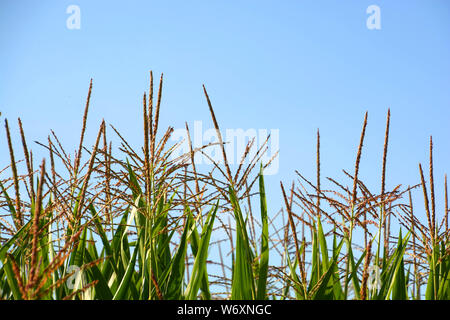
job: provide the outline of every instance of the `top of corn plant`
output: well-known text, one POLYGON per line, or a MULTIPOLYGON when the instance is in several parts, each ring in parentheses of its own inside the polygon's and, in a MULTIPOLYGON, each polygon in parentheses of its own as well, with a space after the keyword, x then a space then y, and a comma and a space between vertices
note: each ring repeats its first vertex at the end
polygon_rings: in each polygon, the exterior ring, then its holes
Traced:
POLYGON ((87 145, 85 140, 86 124, 93 85, 91 80, 84 110, 79 144, 73 154, 66 151, 53 130, 45 142, 37 142, 38 147, 48 150, 48 155, 36 170, 32 151, 27 143, 22 122, 18 120, 22 146, 13 146, 9 124, 5 119, 6 136, 11 162, 1 173, 7 177, 0 180, 0 299, 337 299, 450 299, 450 276, 447 181, 445 176, 445 206, 441 222, 436 208, 433 172, 432 141, 430 137, 429 182, 419 164, 419 184, 402 190, 401 185, 388 192, 385 188, 390 112, 387 117, 380 193, 369 190, 358 175, 368 115, 365 116, 353 174, 344 171, 351 183, 350 187, 327 176, 331 189, 325 189, 320 174, 320 135, 317 131, 316 181, 312 182, 296 171, 297 180, 289 189, 281 182, 283 207, 277 212, 268 212, 267 201, 274 201, 273 195, 266 195, 263 174, 269 163, 260 163, 262 154, 267 151, 267 141, 254 153, 250 153, 253 143, 249 142, 243 155, 249 161, 247 165, 240 164, 234 173, 228 162, 217 118, 205 86, 203 90, 222 154, 222 163, 213 162, 211 171, 201 172, 195 167, 194 156, 211 145, 193 149, 187 123, 189 152, 175 159, 171 156, 179 145, 168 145, 173 128, 161 131, 159 120, 162 101, 163 75, 155 95, 152 71, 150 85, 142 100, 143 139, 141 149, 135 150, 114 126, 101 122, 93 145, 87 145), (423 192, 426 223, 422 224, 412 203, 412 192, 420 187, 423 192), (401 229, 393 233, 391 219, 398 221, 401 229), (114 134, 120 143, 113 148, 109 135, 114 134), (22 157, 25 173, 19 171, 22 157))

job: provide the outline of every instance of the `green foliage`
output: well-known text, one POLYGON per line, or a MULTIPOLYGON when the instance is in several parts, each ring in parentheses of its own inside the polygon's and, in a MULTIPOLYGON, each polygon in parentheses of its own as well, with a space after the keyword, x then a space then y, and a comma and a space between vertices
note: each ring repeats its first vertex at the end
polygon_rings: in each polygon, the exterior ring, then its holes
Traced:
MULTIPOLYGON (((225 157, 226 152, 221 143, 225 167, 214 161, 214 169, 206 174, 197 172, 193 156, 207 145, 174 159, 170 157, 176 146, 167 145, 172 129, 168 129, 160 140, 156 141, 161 90, 156 104, 144 97, 144 139, 143 154, 132 149, 126 140, 112 127, 121 141, 120 150, 125 153, 125 162, 112 154, 112 148, 106 138, 106 127, 103 122, 88 161, 81 164, 84 128, 76 157, 68 157, 56 137, 45 146, 50 152, 50 170, 46 170, 44 161, 38 174, 33 170, 29 151, 24 147, 28 173, 18 178, 14 150, 10 146, 12 177, 0 180, 0 228, 0 299, 55 299, 144 300, 153 299, 188 300, 221 298, 243 300, 287 299, 310 300, 337 300, 352 299, 395 300, 418 299, 450 300, 450 250, 447 207, 441 224, 436 223, 434 202, 429 207, 426 187, 421 170, 428 227, 418 222, 412 207, 401 203, 403 193, 397 188, 377 195, 371 192, 357 176, 360 156, 359 149, 354 177, 347 173, 353 183, 353 191, 330 178, 337 190, 326 191, 320 188, 319 155, 316 185, 299 175, 314 191, 307 191, 302 184, 292 186, 290 199, 285 198, 286 210, 294 222, 290 232, 284 209, 278 213, 269 208, 263 172, 265 164, 261 163, 259 172, 252 176, 264 149, 263 144, 246 166, 241 163, 233 176, 225 157), (395 238, 386 223, 397 216, 408 232, 402 237, 402 229, 395 238), (55 156, 67 170, 67 179, 55 170, 55 156), (226 240, 228 253, 222 256, 221 247, 226 240), (259 217, 252 216, 255 206, 259 211, 259 217), (396 216, 388 208, 400 208, 396 216), (363 247, 357 240, 365 238, 363 247)), ((206 94, 215 127, 219 131, 210 101, 206 94)), ((433 202, 434 188, 431 174, 430 181, 433 202)), ((244 159, 248 156, 251 145, 249 141, 244 159)), ((360 148, 364 137, 366 115, 360 148)))

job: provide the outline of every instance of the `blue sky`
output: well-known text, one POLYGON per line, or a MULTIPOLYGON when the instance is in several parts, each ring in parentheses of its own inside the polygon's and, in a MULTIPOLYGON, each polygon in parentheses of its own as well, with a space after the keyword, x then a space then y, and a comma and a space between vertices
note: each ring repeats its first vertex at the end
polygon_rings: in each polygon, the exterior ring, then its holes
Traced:
MULTIPOLYGON (((212 125, 201 85, 206 85, 222 129, 231 128, 280 129, 280 173, 266 178, 269 191, 269 206, 274 212, 281 206, 280 179, 289 185, 296 169, 311 179, 315 174, 315 135, 318 127, 321 133, 322 175, 344 178, 341 169, 352 170, 365 110, 370 113, 361 166, 361 176, 375 191, 379 190, 386 111, 391 107, 391 129, 387 173, 387 189, 401 183, 405 185, 419 183, 418 162, 427 163, 429 135, 433 135, 435 147, 435 175, 439 202, 443 197, 443 178, 450 156, 450 5, 447 0, 369 1, 128 1, 21 1, 2 0, 0 7, 0 108, 3 118, 7 117, 18 142, 16 118, 21 117, 29 140, 45 141, 50 129, 55 131, 69 150, 74 150, 78 143, 82 115, 90 77, 94 82, 86 142, 93 143, 101 118, 116 126, 137 147, 142 139, 141 103, 143 92, 148 89, 148 72, 152 69, 156 77, 163 71, 165 79, 160 127, 183 128, 185 120, 191 125, 196 120, 202 120, 205 128, 212 125), (381 9, 381 30, 368 30, 366 8, 375 4, 381 9), (81 8, 81 29, 68 30, 66 8, 73 4, 81 8)), ((0 167, 6 166, 9 160, 6 142, 0 144, 0 167)), ((44 154, 39 146, 32 145, 36 159, 44 154)), ((0 131, 0 141, 5 141, 4 129, 0 131)))

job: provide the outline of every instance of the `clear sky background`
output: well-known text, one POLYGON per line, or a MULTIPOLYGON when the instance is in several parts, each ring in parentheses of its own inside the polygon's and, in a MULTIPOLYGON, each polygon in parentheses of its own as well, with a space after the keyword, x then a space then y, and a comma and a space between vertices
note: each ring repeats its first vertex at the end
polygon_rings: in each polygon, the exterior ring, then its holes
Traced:
MULTIPOLYGON (((411 185, 419 182, 418 162, 427 167, 429 135, 433 135, 435 147, 435 174, 438 202, 442 203, 444 173, 449 170, 450 148, 450 2, 446 0, 368 1, 363 0, 333 1, 103 1, 48 1, 0 0, 0 108, 2 120, 8 118, 16 141, 20 143, 16 118, 21 116, 29 143, 33 140, 44 141, 52 128, 57 133, 69 151, 74 151, 78 143, 82 115, 90 78, 94 81, 86 143, 93 144, 101 118, 114 125, 137 147, 142 140, 141 104, 143 91, 148 90, 149 70, 157 77, 163 71, 165 79, 161 116, 161 127, 183 128, 186 120, 191 126, 195 120, 203 120, 204 130, 212 125, 201 85, 206 85, 222 129, 231 128, 280 129, 280 173, 267 177, 269 206, 272 215, 281 205, 280 179, 288 184, 295 178, 294 171, 298 170, 313 180, 315 175, 315 135, 318 127, 321 133, 322 175, 343 179, 342 169, 353 170, 357 147, 365 110, 369 112, 367 134, 362 157, 360 176, 374 191, 379 192, 386 111, 391 107, 391 128, 387 172, 387 189, 399 184, 411 185), (81 29, 72 31, 66 27, 67 7, 73 4, 81 8, 81 29), (381 10, 381 30, 369 30, 366 26, 368 5, 378 5, 381 10)), ((4 130, 0 131, 0 166, 5 167, 9 162, 4 130)), ((32 144, 37 166, 39 156, 45 154, 40 146, 32 144)), ((415 191, 416 199, 421 200, 422 195, 415 191)), ((438 209, 441 218, 443 210, 441 205, 438 209)))

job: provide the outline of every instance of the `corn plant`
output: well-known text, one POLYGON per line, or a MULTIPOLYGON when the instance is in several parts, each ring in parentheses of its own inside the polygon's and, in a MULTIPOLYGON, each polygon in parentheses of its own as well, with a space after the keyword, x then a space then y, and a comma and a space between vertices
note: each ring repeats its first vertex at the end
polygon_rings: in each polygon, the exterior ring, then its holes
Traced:
POLYGON ((328 176, 326 180, 331 187, 325 189, 320 172, 320 135, 317 131, 316 181, 312 182, 298 171, 290 190, 280 183, 283 206, 277 213, 268 209, 267 202, 276 199, 265 192, 264 171, 271 162, 261 163, 261 157, 267 150, 267 140, 252 154, 254 141, 249 141, 237 169, 229 165, 217 118, 205 87, 205 98, 218 139, 217 143, 193 148, 187 125, 189 152, 175 158, 173 154, 180 144, 169 144, 173 128, 160 133, 159 122, 162 100, 163 75, 159 81, 159 89, 154 96, 153 75, 150 71, 150 85, 142 100, 143 144, 138 150, 115 127, 102 121, 92 146, 86 145, 85 132, 93 85, 91 80, 84 110, 79 144, 73 155, 66 151, 55 132, 51 131, 47 141, 36 145, 49 153, 35 171, 32 149, 28 146, 22 122, 18 120, 24 160, 19 158, 11 137, 9 122, 4 120, 10 160, 0 179, 0 298, 14 300, 50 299, 89 300, 175 300, 218 299, 263 300, 269 299, 328 300, 450 299, 450 271, 447 180, 445 176, 445 198, 443 219, 438 223, 433 176, 433 145, 430 137, 429 182, 426 182, 421 163, 419 169, 420 184, 407 188, 397 187, 389 191, 385 188, 390 111, 387 115, 380 193, 369 190, 359 175, 368 114, 364 118, 353 174, 343 170, 350 182, 350 187, 328 176), (222 157, 220 162, 212 160, 212 169, 202 173, 195 165, 194 157, 213 145, 219 145, 222 157), (422 224, 413 205, 412 193, 420 187, 423 193, 426 223, 422 224), (391 231, 395 220, 399 226, 398 232, 391 231), (108 140, 110 132, 116 140, 108 140))

